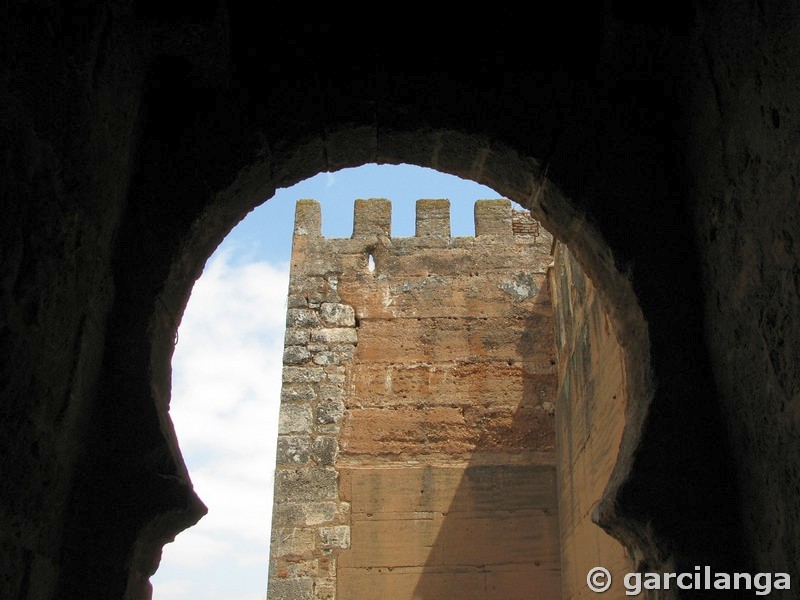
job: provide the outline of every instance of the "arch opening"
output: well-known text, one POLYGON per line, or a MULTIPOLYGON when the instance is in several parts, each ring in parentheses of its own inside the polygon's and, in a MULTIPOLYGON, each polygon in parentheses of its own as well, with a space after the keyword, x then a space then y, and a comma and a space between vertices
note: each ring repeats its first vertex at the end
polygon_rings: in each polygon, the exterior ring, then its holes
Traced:
MULTIPOLYGON (((371 258, 373 253, 371 251, 370 256, 371 258)), ((540 196, 541 196, 541 193, 537 194, 540 196)))
MULTIPOLYGON (((527 208, 555 235, 569 244, 591 279, 602 283, 598 288, 623 351, 629 401, 626 410, 626 422, 618 462, 594 517, 638 554, 649 552, 643 547, 654 542, 625 531, 635 520, 619 520, 614 496, 628 473, 649 399, 650 388, 647 329, 629 280, 615 267, 612 253, 599 234, 544 175, 536 161, 479 137, 449 131, 383 132, 378 136, 368 128, 356 128, 297 144, 243 169, 233 183, 216 195, 198 219, 189 224, 167 257, 170 266, 149 323, 149 361, 146 369, 167 446, 180 476, 188 479, 166 411, 169 395, 169 361, 177 323, 171 316, 182 314, 192 285, 200 273, 208 255, 246 212, 272 194, 275 187, 289 185, 313 174, 371 162, 392 164, 407 163, 427 167, 482 183, 527 208)), ((127 587, 131 591, 144 584, 157 565, 159 547, 187 523, 201 516, 195 500, 191 509, 182 508, 170 519, 151 519, 137 534, 127 587)))

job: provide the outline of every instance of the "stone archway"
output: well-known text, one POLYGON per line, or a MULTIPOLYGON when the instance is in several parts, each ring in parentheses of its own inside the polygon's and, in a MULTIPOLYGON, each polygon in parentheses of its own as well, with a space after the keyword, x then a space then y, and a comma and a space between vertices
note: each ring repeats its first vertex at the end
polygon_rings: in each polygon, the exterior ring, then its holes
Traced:
MULTIPOLYGON (((622 349, 629 399, 625 416, 626 424, 615 469, 595 513, 597 522, 626 546, 635 560, 656 569, 686 552, 704 552, 711 547, 697 531, 698 526, 716 531, 720 523, 725 536, 735 536, 724 510, 716 520, 685 520, 684 497, 665 496, 663 488, 686 476, 684 468, 693 448, 684 447, 682 461, 669 460, 660 453, 664 438, 670 440, 671 430, 647 422, 654 391, 669 386, 652 387, 651 357, 663 357, 669 343, 654 351, 650 344, 652 327, 637 300, 635 276, 623 273, 615 254, 595 224, 545 175, 547 170, 536 159, 488 138, 449 130, 387 130, 372 125, 347 127, 263 149, 254 162, 239 168, 234 180, 217 179, 201 184, 220 187, 211 197, 192 197, 198 173, 186 164, 182 152, 194 151, 181 145, 164 147, 158 138, 143 147, 148 157, 132 189, 132 198, 119 233, 115 275, 118 299, 111 320, 98 396, 115 400, 98 404, 84 447, 93 454, 92 467, 81 473, 70 501, 76 510, 67 527, 68 548, 62 589, 80 589, 88 584, 79 565, 85 562, 81 540, 94 536, 106 540, 89 559, 102 565, 107 578, 89 582, 132 598, 147 597, 150 575, 155 571, 163 544, 202 515, 204 508, 192 490, 168 415, 171 357, 175 333, 192 286, 207 259, 231 228, 274 190, 322 172, 369 163, 409 163, 476 180, 528 208, 558 238, 569 245, 581 266, 596 285, 622 349), (172 160, 187 189, 166 185, 156 176, 163 167, 159 157, 172 160), (174 210, 168 191, 180 193, 182 210, 174 210), (118 505, 126 507, 125 519, 115 523, 118 505)), ((725 469, 717 468, 725 449, 717 444, 714 457, 695 479, 697 487, 690 500, 712 498, 712 504, 723 496, 725 469), (702 490, 715 489, 711 497, 702 490)))
MULTIPOLYGON (((493 146, 486 140, 450 131, 384 134, 369 155, 364 155, 366 140, 376 138, 375 133, 363 128, 356 128, 305 143, 288 153, 287 163, 278 170, 280 182, 288 185, 320 172, 357 165, 356 160, 396 163, 411 162, 468 178, 492 187, 528 208, 563 240, 569 240, 577 255, 586 257, 586 269, 596 280, 615 282, 598 288, 612 315, 615 331, 622 331, 619 337, 625 352, 625 370, 629 386, 625 433, 618 463, 598 512, 609 528, 614 521, 615 494, 628 472, 650 396, 649 365, 641 357, 649 356, 647 330, 629 281, 615 267, 610 252, 598 233, 584 221, 552 182, 546 180, 536 159, 521 157, 511 150, 493 146), (420 147, 430 151, 424 160, 420 155, 420 147), (356 156, 349 158, 347 149, 353 149, 356 156)), ((170 316, 181 312, 194 280, 208 256, 214 250, 214 241, 222 238, 239 219, 230 206, 255 206, 260 201, 264 182, 276 177, 275 163, 266 161, 244 169, 235 183, 218 195, 218 201, 197 222, 170 274, 162 299, 173 298, 173 302, 162 301, 156 307, 158 335, 153 338, 153 373, 168 373, 161 361, 170 354, 175 322, 170 316)), ((179 456, 172 432, 168 432, 173 454, 179 456)), ((153 389, 168 390, 168 381, 156 382, 153 389)), ((634 539, 621 529, 615 534, 625 541, 634 539)))

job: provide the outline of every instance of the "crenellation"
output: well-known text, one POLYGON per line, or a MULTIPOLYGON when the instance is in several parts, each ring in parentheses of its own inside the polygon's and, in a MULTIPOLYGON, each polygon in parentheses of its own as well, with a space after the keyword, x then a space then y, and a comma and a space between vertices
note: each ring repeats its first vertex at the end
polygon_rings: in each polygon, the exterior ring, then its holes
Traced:
POLYGON ((512 225, 512 231, 515 236, 539 236, 541 232, 539 224, 528 211, 514 210, 512 209, 511 213, 512 225))
MULTIPOLYGON (((543 235, 552 239, 528 211, 512 209, 511 201, 505 199, 477 200, 474 206, 475 236, 459 236, 454 238, 451 234, 450 201, 446 199, 419 199, 416 203, 415 235, 410 237, 391 237, 392 203, 386 199, 357 199, 354 204, 353 233, 352 238, 326 238, 320 234, 321 208, 317 201, 309 199, 298 201, 295 219, 295 236, 316 238, 306 243, 325 244, 337 255, 337 264, 349 267, 362 256, 370 253, 375 248, 376 238, 386 238, 397 249, 396 254, 417 253, 420 248, 435 247, 447 251, 453 248, 462 248, 472 252, 482 247, 494 249, 498 246, 519 243, 518 237, 543 235)), ((324 269, 325 259, 312 264, 302 251, 299 256, 305 261, 304 270, 308 276, 327 276, 324 269)))
POLYGON ((321 230, 322 222, 320 205, 317 201, 309 199, 299 200, 296 204, 294 234, 296 236, 321 236, 321 230))
POLYGON ((391 202, 385 199, 357 199, 354 204, 354 217, 353 238, 365 238, 373 236, 378 236, 391 237, 391 215, 392 211, 391 202))
POLYGON ((498 199, 500 200, 480 200, 476 201, 474 209, 475 233, 476 237, 487 236, 498 236, 509 241, 513 241, 511 206, 510 200, 498 199))
POLYGON ((416 204, 416 237, 427 237, 450 238, 450 204, 449 200, 443 199, 419 199, 416 204))

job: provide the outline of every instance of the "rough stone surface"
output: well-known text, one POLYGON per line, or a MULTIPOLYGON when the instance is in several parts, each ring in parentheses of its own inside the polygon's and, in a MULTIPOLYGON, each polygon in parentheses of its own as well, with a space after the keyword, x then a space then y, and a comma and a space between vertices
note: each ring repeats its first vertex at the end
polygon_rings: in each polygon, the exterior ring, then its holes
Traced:
POLYGON ((288 328, 302 328, 317 327, 319 324, 319 315, 317 311, 305 308, 301 309, 296 309, 292 308, 287 310, 286 324, 288 328))
POLYGON ((328 467, 318 467, 310 466, 306 468, 279 469, 275 476, 275 496, 283 501, 294 502, 315 502, 325 500, 332 500, 338 497, 337 474, 335 469, 328 467))
POLYGON ((317 396, 317 391, 312 385, 296 384, 284 384, 281 391, 281 398, 282 402, 301 401, 309 401, 315 399, 317 396))
POLYGON ((354 329, 350 328, 340 328, 330 328, 316 329, 311 331, 311 340, 318 342, 322 342, 328 344, 342 344, 355 343, 357 340, 357 335, 354 329))
POLYGON ((310 336, 309 330, 301 329, 287 328, 285 334, 285 346, 300 345, 304 345, 308 343, 310 336))
POLYGON ((323 369, 318 367, 302 368, 304 367, 287 367, 289 366, 283 368, 283 381, 286 383, 315 383, 321 381, 325 376, 323 369))
POLYGON ((287 404, 282 404, 279 415, 279 435, 294 433, 305 433, 310 431, 312 426, 312 409, 309 405, 287 404))
POLYGON ((329 325, 345 327, 355 327, 355 314, 353 308, 347 305, 335 303, 322 303, 320 306, 320 317, 323 322, 329 325))
POLYGON ((294 466, 308 462, 311 443, 308 436, 293 436, 281 435, 278 440, 277 447, 276 460, 278 466, 294 466))
POLYGON ((320 547, 324 550, 331 550, 335 548, 346 549, 350 547, 350 527, 346 525, 341 525, 330 527, 320 527, 320 547))
POLYGON ((317 405, 316 417, 319 424, 333 424, 338 422, 344 414, 345 407, 343 401, 329 400, 331 401, 321 402, 317 405))
POLYGON ((334 437, 323 436, 314 440, 313 447, 313 457, 316 464, 320 466, 334 466, 338 453, 338 440, 334 437))
POLYGON ((314 585, 313 580, 309 578, 293 579, 276 580, 270 583, 270 593, 276 598, 280 598, 284 600, 316 600, 313 593, 314 585))
POLYGON ((311 354, 307 348, 300 346, 290 346, 285 348, 283 356, 283 363, 289 365, 295 365, 305 363, 311 358, 311 354))

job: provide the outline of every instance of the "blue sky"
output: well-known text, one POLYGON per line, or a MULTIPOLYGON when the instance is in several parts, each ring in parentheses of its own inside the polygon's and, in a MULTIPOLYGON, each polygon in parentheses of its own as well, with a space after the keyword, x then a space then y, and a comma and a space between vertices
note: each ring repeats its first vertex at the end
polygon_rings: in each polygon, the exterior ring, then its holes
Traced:
POLYGON ((253 211, 232 231, 208 261, 203 274, 195 286, 179 330, 179 340, 173 360, 173 389, 170 413, 196 490, 209 509, 209 515, 164 548, 161 566, 153 578, 154 600, 264 600, 266 590, 268 551, 287 286, 295 201, 310 197, 322 203, 323 234, 328 237, 351 237, 354 199, 379 197, 393 200, 392 235, 398 237, 414 236, 415 200, 422 198, 447 198, 451 200, 452 236, 474 235, 472 219, 474 200, 500 197, 493 190, 470 181, 413 166, 368 166, 321 174, 289 188, 279 190, 273 198, 253 211))

